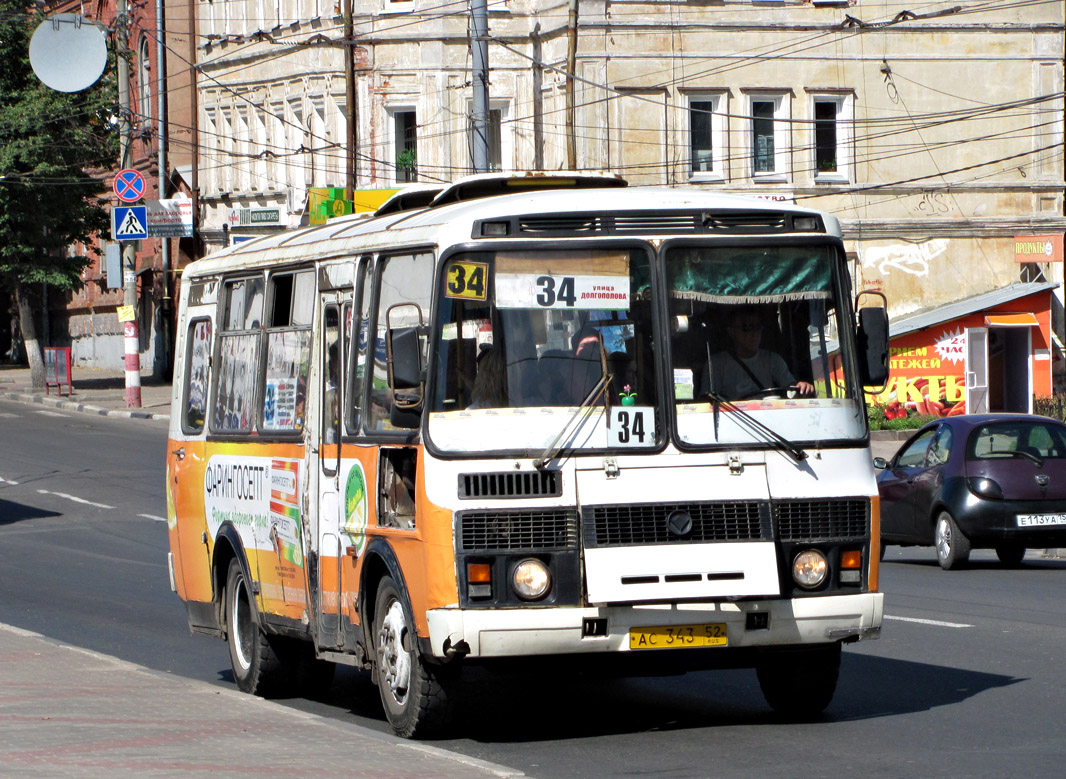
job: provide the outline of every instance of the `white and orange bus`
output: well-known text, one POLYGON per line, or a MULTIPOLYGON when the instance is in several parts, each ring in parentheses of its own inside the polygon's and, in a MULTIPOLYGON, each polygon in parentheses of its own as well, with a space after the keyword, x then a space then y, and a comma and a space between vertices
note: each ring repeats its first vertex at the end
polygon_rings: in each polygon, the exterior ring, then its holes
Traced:
POLYGON ((882 306, 856 309, 838 223, 832 216, 795 206, 689 190, 632 188, 611 175, 474 176, 441 189, 403 192, 368 219, 357 216, 239 244, 184 269, 166 483, 172 585, 185 604, 191 630, 227 639, 238 688, 265 696, 329 680, 336 662, 372 670, 392 729, 411 738, 447 725, 464 666, 549 658, 637 675, 727 666, 754 667, 769 705, 796 716, 820 712, 835 694, 842 644, 879 636, 884 598, 878 591, 878 504, 862 388, 886 379, 887 321, 882 306))

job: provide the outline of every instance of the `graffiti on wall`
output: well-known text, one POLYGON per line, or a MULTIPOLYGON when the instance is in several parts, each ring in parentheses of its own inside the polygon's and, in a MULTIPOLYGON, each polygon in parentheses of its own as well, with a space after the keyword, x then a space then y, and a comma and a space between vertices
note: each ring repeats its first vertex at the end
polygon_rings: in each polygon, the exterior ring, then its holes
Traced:
POLYGON ((950 241, 946 239, 935 239, 918 244, 898 244, 887 246, 866 248, 863 252, 863 267, 876 267, 882 276, 890 275, 892 270, 920 277, 928 277, 931 262, 946 252, 950 241))

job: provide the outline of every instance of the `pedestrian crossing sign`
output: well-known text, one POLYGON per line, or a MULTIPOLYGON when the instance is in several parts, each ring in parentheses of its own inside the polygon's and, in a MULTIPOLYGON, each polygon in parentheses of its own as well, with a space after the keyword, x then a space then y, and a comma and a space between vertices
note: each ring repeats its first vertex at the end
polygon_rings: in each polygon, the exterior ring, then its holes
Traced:
POLYGON ((147 206, 116 206, 112 208, 112 235, 115 240, 122 241, 128 241, 146 239, 148 235, 147 206))

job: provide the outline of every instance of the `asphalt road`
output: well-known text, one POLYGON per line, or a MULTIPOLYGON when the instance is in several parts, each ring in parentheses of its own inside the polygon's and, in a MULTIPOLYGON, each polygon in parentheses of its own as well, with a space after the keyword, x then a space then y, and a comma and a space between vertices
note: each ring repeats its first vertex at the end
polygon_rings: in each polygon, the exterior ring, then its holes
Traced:
MULTIPOLYGON (((1066 689, 1062 670, 1066 656, 1065 561, 1041 559, 1032 551, 1020 569, 1004 569, 989 552, 975 552, 972 568, 947 574, 937 567, 932 550, 889 548, 882 576, 887 612, 882 639, 846 648, 838 693, 823 719, 802 724, 780 722, 767 709, 752 671, 705 672, 673 677, 614 680, 583 679, 566 673, 471 678, 461 711, 460 736, 435 745, 521 770, 535 777, 696 776, 1058 777, 1066 764, 1066 689)), ((168 587, 163 493, 164 423, 97 417, 0 401, 0 621, 158 669, 220 685, 232 685, 225 644, 188 633, 183 607, 168 587)), ((333 691, 323 700, 294 699, 287 705, 386 731, 376 691, 364 673, 341 667, 333 691)))

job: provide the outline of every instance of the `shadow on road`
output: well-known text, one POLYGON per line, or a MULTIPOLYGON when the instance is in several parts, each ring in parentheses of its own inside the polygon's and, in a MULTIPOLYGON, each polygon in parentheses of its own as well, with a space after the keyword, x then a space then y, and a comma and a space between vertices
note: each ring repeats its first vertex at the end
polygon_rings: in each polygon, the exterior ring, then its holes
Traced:
POLYGON ((0 499, 0 525, 6 525, 30 519, 44 518, 62 516, 61 513, 45 510, 19 503, 0 499))
MULTIPOLYGON (((478 668, 465 668, 452 732, 435 743, 466 752, 473 743, 529 743, 689 729, 778 726, 785 722, 766 705, 753 670, 733 669, 695 672, 677 676, 638 678, 593 678, 534 672, 501 674, 478 668)), ((814 729, 828 723, 889 717, 952 706, 988 690, 1025 681, 1014 677, 844 652, 837 695, 824 714, 803 724, 814 729)), ((387 730, 377 690, 367 673, 339 666, 332 691, 316 700, 334 710, 331 716, 354 719, 377 730, 387 730)), ((307 703, 292 698, 284 703, 307 710, 307 703)))

